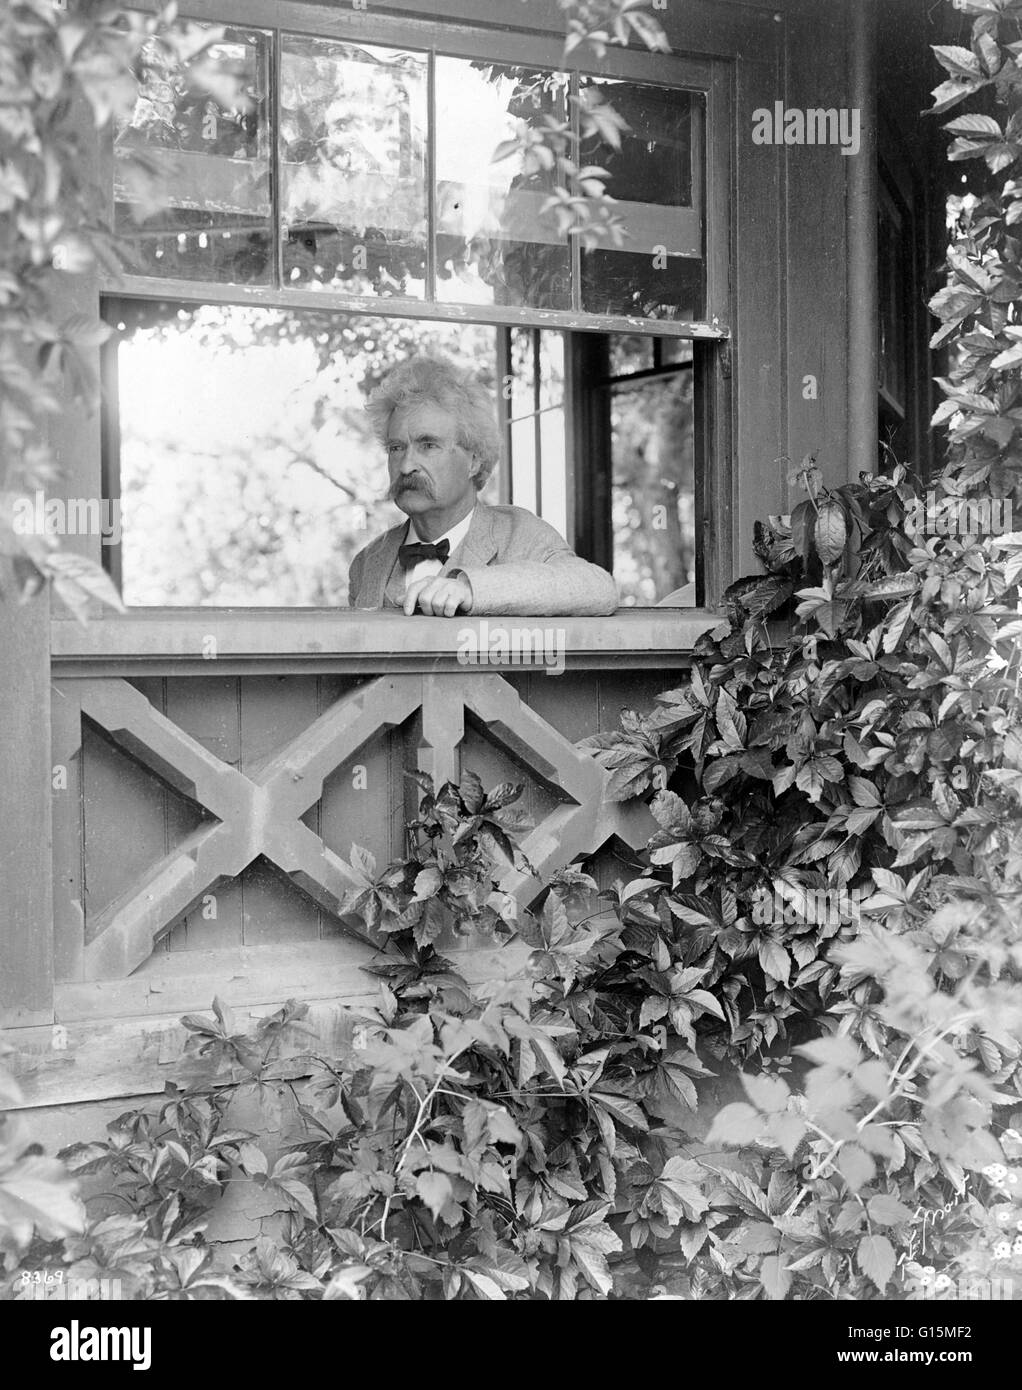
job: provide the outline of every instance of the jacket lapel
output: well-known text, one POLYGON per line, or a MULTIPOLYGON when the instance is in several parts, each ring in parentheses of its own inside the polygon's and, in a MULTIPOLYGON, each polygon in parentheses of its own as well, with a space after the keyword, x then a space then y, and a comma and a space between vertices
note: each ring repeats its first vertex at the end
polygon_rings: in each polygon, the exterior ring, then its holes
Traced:
POLYGON ((469 528, 463 540, 450 556, 441 573, 447 574, 451 569, 487 565, 494 559, 497 553, 497 547, 492 535, 492 516, 491 509, 483 503, 477 503, 469 528))
POLYGON ((379 546, 369 557, 363 582, 364 606, 382 608, 384 603, 386 587, 397 560, 399 550, 404 541, 408 523, 404 522, 385 533, 379 546))

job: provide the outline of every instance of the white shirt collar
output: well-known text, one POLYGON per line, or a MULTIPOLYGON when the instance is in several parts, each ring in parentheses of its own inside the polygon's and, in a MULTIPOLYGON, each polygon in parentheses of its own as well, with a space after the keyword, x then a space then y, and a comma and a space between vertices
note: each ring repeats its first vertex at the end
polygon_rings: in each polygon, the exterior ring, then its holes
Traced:
MULTIPOLYGON (((449 554, 452 555, 465 538, 469 529, 475 511, 474 507, 468 515, 436 540, 435 544, 444 539, 449 541, 449 554)), ((410 518, 408 535, 419 541, 423 541, 415 526, 414 521, 410 518)))

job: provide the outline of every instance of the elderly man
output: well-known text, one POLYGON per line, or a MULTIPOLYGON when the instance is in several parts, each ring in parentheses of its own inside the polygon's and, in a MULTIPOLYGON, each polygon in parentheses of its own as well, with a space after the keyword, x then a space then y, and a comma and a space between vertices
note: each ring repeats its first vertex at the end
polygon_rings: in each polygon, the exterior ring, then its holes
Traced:
POLYGON ((387 452, 390 477, 388 496, 410 519, 376 539, 355 556, 349 574, 349 603, 352 608, 394 608, 436 616, 477 615, 599 615, 613 613, 618 600, 614 581, 606 571, 577 557, 553 527, 520 507, 485 505, 477 495, 497 462, 501 445, 492 398, 476 379, 444 358, 419 356, 395 368, 374 391, 367 406, 377 436, 387 452))

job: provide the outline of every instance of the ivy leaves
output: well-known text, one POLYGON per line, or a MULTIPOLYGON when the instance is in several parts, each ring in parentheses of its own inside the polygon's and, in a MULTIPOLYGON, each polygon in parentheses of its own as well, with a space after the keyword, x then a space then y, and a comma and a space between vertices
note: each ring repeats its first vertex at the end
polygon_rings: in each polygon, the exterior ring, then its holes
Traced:
POLYGON ((650 719, 644 719, 631 711, 622 711, 622 731, 592 735, 579 741, 578 746, 591 752, 610 775, 604 788, 604 799, 610 801, 623 801, 640 795, 652 787, 664 788, 677 765, 677 758, 666 751, 667 734, 677 723, 690 722, 688 709, 672 716, 662 712, 650 719))
POLYGON ((509 936, 518 915, 514 899, 500 890, 493 878, 493 864, 531 873, 528 862, 513 840, 529 825, 524 813, 510 809, 522 794, 523 784, 502 783, 485 793, 479 778, 469 771, 458 785, 446 783, 435 794, 431 779, 418 773, 413 776, 424 792, 417 817, 410 823, 409 832, 415 838, 412 858, 379 871, 374 855, 353 843, 348 871, 354 884, 343 903, 343 913, 362 919, 370 932, 392 935, 409 932, 417 948, 431 945, 447 930, 462 936, 477 930, 509 936))
MULTIPOLYGON (((38 536, 10 523, 11 501, 29 502, 36 490, 46 490, 56 475, 50 451, 44 443, 46 419, 64 407, 63 395, 94 404, 98 389, 90 353, 110 332, 95 316, 74 315, 60 320, 55 282, 63 275, 82 275, 100 264, 115 275, 120 269, 111 230, 104 220, 97 192, 82 175, 81 111, 101 129, 116 115, 129 113, 139 93, 132 66, 144 42, 157 33, 166 52, 186 62, 223 36, 220 30, 176 22, 176 5, 167 5, 155 16, 107 5, 85 14, 61 14, 53 4, 21 3, 0 8, 0 146, 0 214, 4 227, 0 280, 0 390, 5 406, 0 423, 0 453, 6 468, 0 483, 0 555, 14 556, 13 577, 22 597, 30 597, 49 581, 77 618, 84 622, 93 599, 119 610, 123 607, 109 577, 96 563, 62 549, 54 536, 38 536)), ((231 81, 201 62, 193 66, 192 77, 198 84, 231 81)))
MULTIPOLYGON (((28 1151, 22 1154, 6 1142, 0 1142, 0 1231, 6 1245, 17 1252, 27 1247, 35 1232, 44 1240, 55 1240, 67 1234, 81 1232, 85 1224, 85 1211, 77 1191, 77 1184, 59 1161, 28 1151)), ((0 1130, 0 1141, 5 1137, 0 1130)))
POLYGON ((682 880, 694 877, 707 857, 733 863, 741 861, 726 837, 719 833, 723 811, 710 805, 697 806, 692 812, 680 797, 671 792, 660 792, 653 799, 650 808, 661 829, 650 841, 647 847, 651 863, 655 865, 669 865, 672 873, 672 886, 677 887, 682 880))

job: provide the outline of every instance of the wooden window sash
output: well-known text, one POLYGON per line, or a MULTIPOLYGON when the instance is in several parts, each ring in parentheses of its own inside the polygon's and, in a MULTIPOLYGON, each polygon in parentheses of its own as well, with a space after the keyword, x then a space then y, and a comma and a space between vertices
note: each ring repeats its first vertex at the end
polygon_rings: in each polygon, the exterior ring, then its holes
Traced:
MULTIPOLYGON (((246 0, 244 10, 223 0, 196 0, 189 8, 189 19, 272 32, 273 39, 268 108, 271 124, 271 224, 275 285, 256 286, 204 281, 99 272, 99 292, 129 297, 257 305, 280 308, 322 308, 435 321, 472 321, 512 326, 531 326, 718 340, 728 337, 727 316, 710 317, 709 285, 710 223, 706 197, 701 197, 703 228, 703 264, 707 282, 706 313, 702 319, 687 321, 593 314, 581 311, 581 250, 577 236, 570 239, 573 309, 547 310, 528 307, 446 304, 435 300, 353 295, 328 289, 297 290, 284 283, 279 198, 279 144, 275 137, 283 37, 291 35, 395 47, 427 54, 428 109, 426 182, 428 206, 427 297, 435 287, 435 58, 439 55, 532 65, 567 73, 576 96, 580 76, 594 75, 700 94, 708 105, 720 65, 704 59, 611 49, 600 63, 570 55, 551 64, 551 36, 502 32, 359 11, 325 12, 307 5, 284 7, 275 0, 246 0)), ((698 102, 693 104, 693 180, 698 176, 702 162, 703 116, 698 102)), ((100 154, 113 218, 112 141, 106 139, 100 154)), ((577 111, 571 121, 577 135, 577 111)))
POLYGON ((214 282, 187 281, 125 275, 116 280, 106 276, 100 287, 100 296, 130 299, 147 299, 200 303, 246 305, 286 309, 320 309, 355 315, 531 328, 536 327, 602 333, 625 333, 706 341, 723 341, 729 336, 729 328, 724 322, 655 320, 628 316, 599 315, 495 305, 452 305, 388 297, 346 296, 318 291, 276 290, 269 287, 231 285, 214 282))

